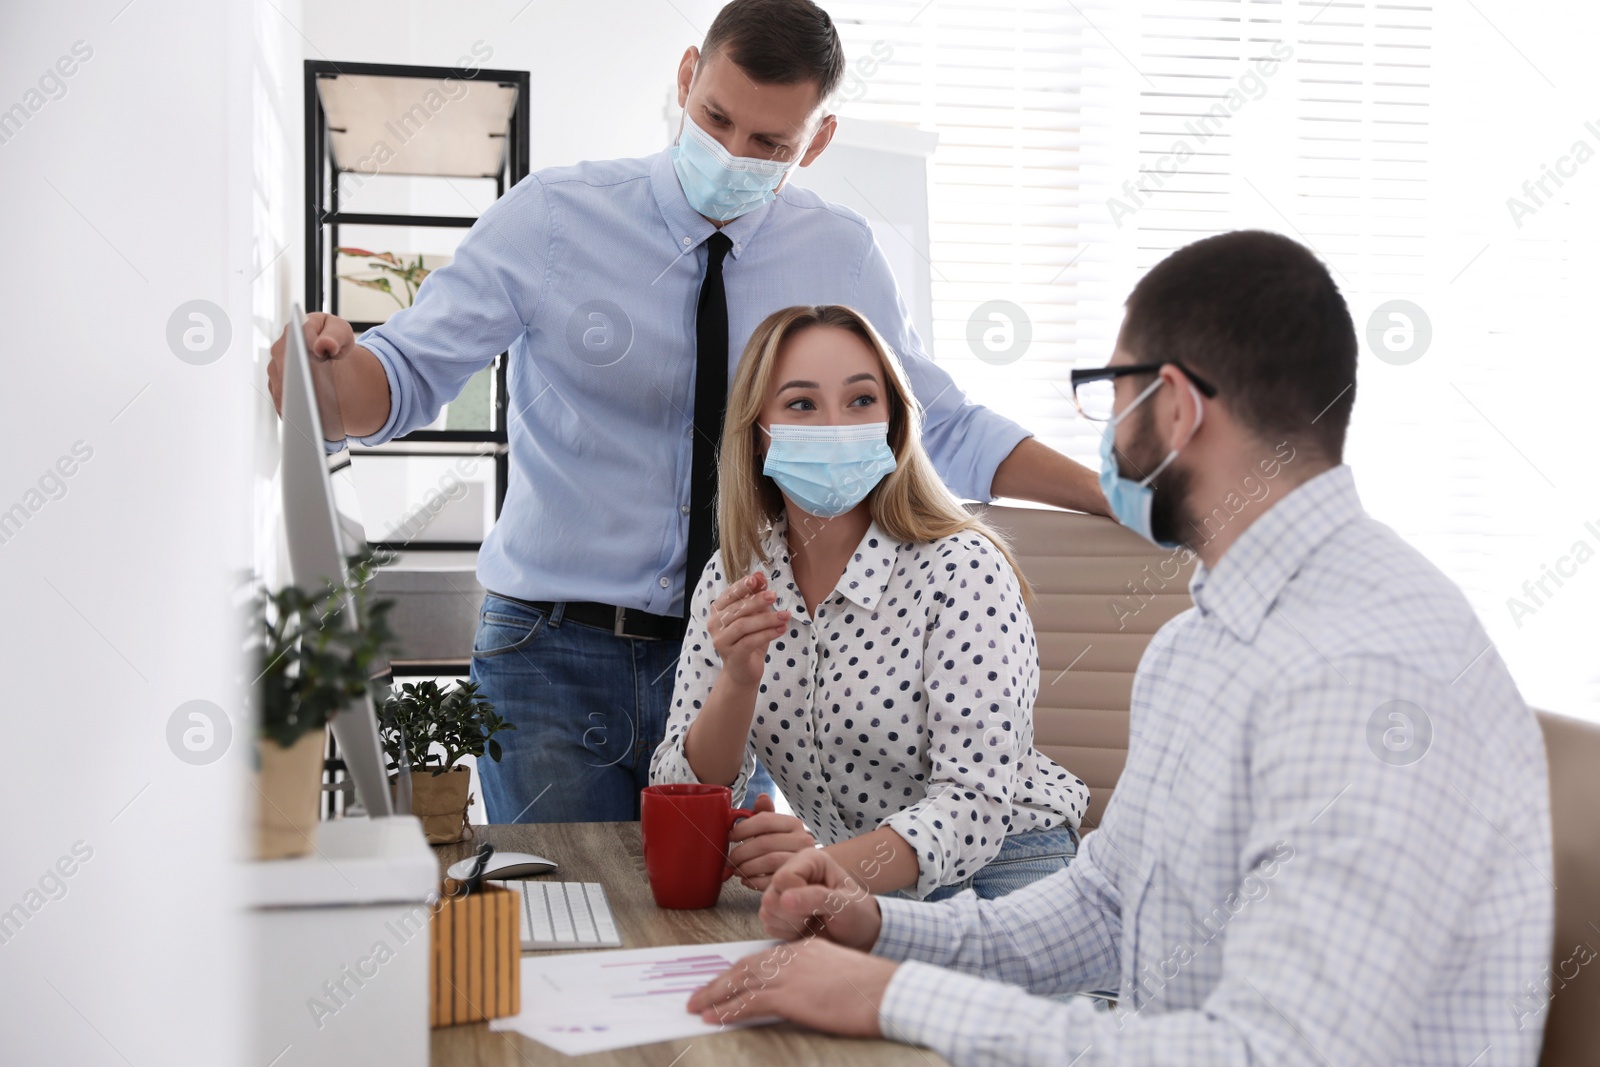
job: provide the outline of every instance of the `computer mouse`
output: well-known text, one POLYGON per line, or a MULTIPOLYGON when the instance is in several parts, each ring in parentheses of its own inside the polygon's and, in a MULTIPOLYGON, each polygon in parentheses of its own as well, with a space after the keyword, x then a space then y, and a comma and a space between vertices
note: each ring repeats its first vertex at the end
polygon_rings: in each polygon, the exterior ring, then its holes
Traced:
MULTIPOLYGON (((528 853, 496 851, 490 858, 481 875, 485 879, 500 880, 526 878, 551 872, 557 869, 557 863, 544 857, 528 853)), ((465 881, 471 872, 476 857, 470 857, 457 862, 447 869, 448 876, 458 881, 465 881)))

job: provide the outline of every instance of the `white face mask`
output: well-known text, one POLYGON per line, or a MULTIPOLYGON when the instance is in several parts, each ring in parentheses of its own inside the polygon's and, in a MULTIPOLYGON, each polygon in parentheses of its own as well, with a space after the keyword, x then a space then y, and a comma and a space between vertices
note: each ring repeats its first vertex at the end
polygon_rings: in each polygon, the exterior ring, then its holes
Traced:
POLYGON ((713 137, 686 117, 678 142, 672 149, 673 164, 689 204, 702 216, 719 221, 730 221, 776 198, 776 191, 793 165, 788 162, 733 156, 713 137))
MULTIPOLYGON (((1154 495, 1151 482, 1175 460, 1182 446, 1172 448, 1157 467, 1142 479, 1137 482, 1120 474, 1114 451, 1115 428, 1164 383, 1159 378, 1137 396, 1125 410, 1108 420, 1100 444, 1100 460, 1099 484, 1111 510, 1118 522, 1163 548, 1177 548, 1176 544, 1155 540, 1151 519, 1154 495)), ((1201 425, 1204 409, 1200 393, 1190 383, 1189 387, 1195 398, 1197 417, 1189 436, 1190 441, 1201 425)))
POLYGON ((732 155, 720 142, 690 119, 685 110, 677 142, 671 149, 674 168, 689 204, 702 216, 719 221, 730 221, 774 199, 778 188, 803 154, 797 151, 796 160, 782 161, 732 155))
POLYGON ((798 507, 819 518, 834 518, 855 508, 898 464, 887 442, 887 421, 867 424, 808 426, 774 423, 768 433, 772 440, 762 469, 798 507))

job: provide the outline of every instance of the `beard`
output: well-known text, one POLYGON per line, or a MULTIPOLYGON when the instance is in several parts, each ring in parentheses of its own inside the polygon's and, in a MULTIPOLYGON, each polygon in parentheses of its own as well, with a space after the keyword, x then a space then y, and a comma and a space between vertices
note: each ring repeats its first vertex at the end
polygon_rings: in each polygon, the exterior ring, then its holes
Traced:
MULTIPOLYGON (((1187 503, 1192 476, 1179 456, 1149 484, 1153 494, 1151 505, 1151 534, 1156 541, 1193 548, 1183 532, 1195 528, 1187 503)), ((1137 481, 1160 465, 1167 451, 1157 440, 1154 427, 1155 413, 1152 405, 1145 405, 1136 416, 1135 439, 1130 448, 1118 449, 1133 471, 1121 471, 1122 461, 1118 461, 1119 472, 1137 481)))

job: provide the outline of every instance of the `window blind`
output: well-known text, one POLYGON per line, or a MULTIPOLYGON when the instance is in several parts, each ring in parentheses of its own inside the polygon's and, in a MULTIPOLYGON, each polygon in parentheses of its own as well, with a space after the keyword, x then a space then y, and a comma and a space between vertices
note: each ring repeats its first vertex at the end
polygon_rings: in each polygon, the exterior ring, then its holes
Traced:
POLYGON ((852 62, 840 113, 934 129, 941 135, 929 180, 935 355, 973 397, 1027 424, 1046 442, 1095 467, 1096 428, 1071 411, 1066 372, 1109 358, 1126 292, 1143 272, 1184 243, 1235 228, 1265 228, 1299 239, 1326 261, 1350 305, 1361 346, 1357 404, 1347 449, 1366 503, 1462 586, 1532 703, 1600 718, 1600 663, 1591 648, 1600 606, 1600 557, 1590 564, 1582 544, 1600 553, 1600 511, 1587 446, 1576 442, 1600 377, 1592 333, 1581 319, 1600 278, 1592 251, 1600 231, 1600 130, 1598 73, 1582 52, 1600 16, 1579 5, 1379 3, 1356 0, 1133 0, 1121 4, 963 3, 950 0, 847 0, 829 4, 852 62))
POLYGON ((1119 279, 1106 270, 1111 247, 1090 235, 1099 222, 1115 110, 1109 99, 1118 58, 1100 29, 1111 29, 1121 16, 1107 4, 881 1, 829 4, 853 67, 842 89, 841 114, 936 129, 941 139, 930 170, 930 239, 933 298, 932 352, 974 399, 1014 417, 1054 446, 1090 460, 1097 444, 1092 428, 1072 410, 1066 373, 1074 366, 1105 362, 1111 351, 1119 279))

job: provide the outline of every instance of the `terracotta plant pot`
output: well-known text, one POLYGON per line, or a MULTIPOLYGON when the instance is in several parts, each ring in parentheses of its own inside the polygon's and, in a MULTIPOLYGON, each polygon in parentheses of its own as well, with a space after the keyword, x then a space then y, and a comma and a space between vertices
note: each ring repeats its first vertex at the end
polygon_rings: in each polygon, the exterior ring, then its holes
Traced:
MULTIPOLYGON (((470 804, 470 770, 465 767, 457 767, 437 775, 425 770, 414 770, 411 775, 412 799, 411 813, 420 819, 429 845, 459 842, 472 834, 467 819, 467 810, 470 804)), ((391 777, 391 793, 397 790, 397 778, 391 777)))
POLYGON ((296 857, 313 851, 318 823, 326 730, 318 729, 308 732, 287 749, 268 739, 258 739, 259 768, 256 774, 256 859, 266 860, 296 857))

